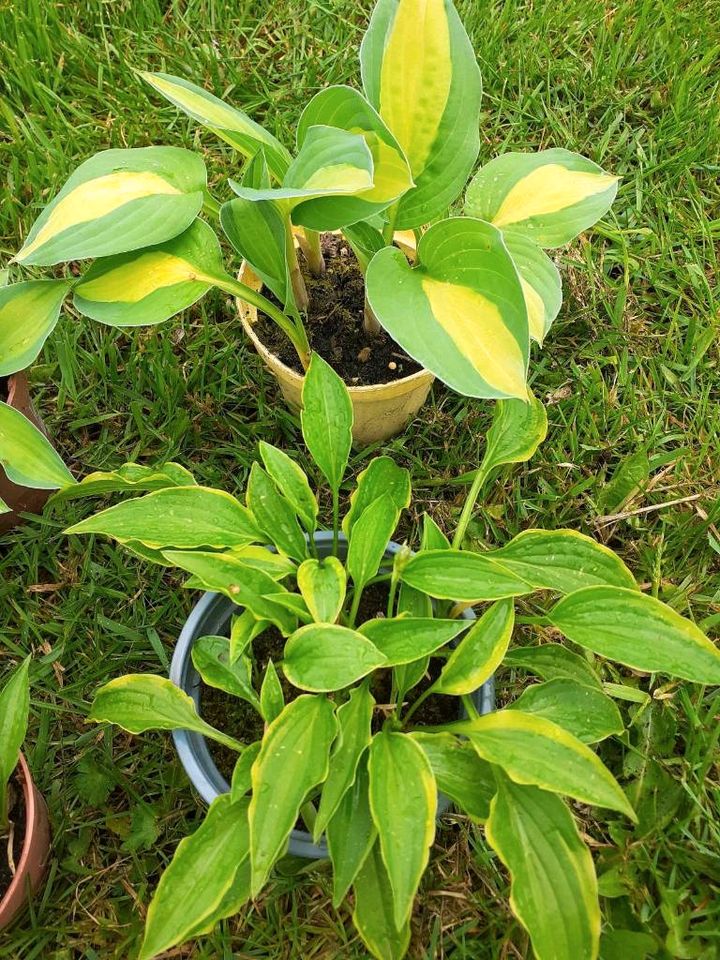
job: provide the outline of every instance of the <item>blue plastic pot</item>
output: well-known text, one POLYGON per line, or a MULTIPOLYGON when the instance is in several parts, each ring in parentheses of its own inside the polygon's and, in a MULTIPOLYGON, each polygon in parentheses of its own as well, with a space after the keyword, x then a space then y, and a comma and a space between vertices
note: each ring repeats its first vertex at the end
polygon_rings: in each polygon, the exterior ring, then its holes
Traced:
MULTIPOLYGON (((193 699, 199 711, 201 680, 192 663, 191 652, 195 640, 208 635, 229 636, 231 616, 238 610, 231 600, 222 594, 206 592, 191 611, 183 628, 173 654, 170 670, 170 679, 193 699)), ((176 730, 172 735, 181 762, 194 787, 206 803, 210 804, 218 796, 229 791, 230 786, 215 764, 205 738, 196 732, 176 730)), ((328 854, 324 838, 316 845, 308 832, 294 829, 290 837, 288 851, 291 855, 312 859, 326 858, 328 854)), ((479 714, 485 714, 495 709, 494 678, 490 679, 472 695, 479 714)), ((332 532, 315 533, 315 542, 320 557, 331 555, 332 549, 332 532)), ((451 804, 449 798, 440 794, 437 814, 445 812, 451 804)), ((396 542, 390 542, 386 554, 388 560, 401 548, 396 542)), ((344 559, 348 542, 341 536, 339 546, 340 555, 344 559)), ((472 610, 467 610, 461 615, 466 619, 476 619, 472 610)))

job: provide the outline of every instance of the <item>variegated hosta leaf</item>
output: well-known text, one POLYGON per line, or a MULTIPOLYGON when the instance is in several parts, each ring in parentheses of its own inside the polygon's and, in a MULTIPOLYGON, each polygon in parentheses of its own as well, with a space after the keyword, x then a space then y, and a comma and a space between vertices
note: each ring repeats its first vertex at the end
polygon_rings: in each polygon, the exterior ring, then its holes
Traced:
MULTIPOLYGON (((230 185, 239 197, 256 201, 276 201, 286 212, 293 212, 298 205, 312 199, 368 193, 373 187, 373 158, 363 136, 328 126, 313 126, 308 129, 300 151, 290 166, 280 188, 260 189, 250 188, 231 180, 230 185)), ((340 204, 337 209, 332 204, 317 207, 318 216, 317 229, 332 230, 344 225, 345 212, 340 204), (322 210, 322 220, 318 212, 322 210)))
POLYGON ((256 274, 286 308, 294 306, 294 302, 287 258, 286 222, 280 207, 271 200, 252 200, 245 197, 238 197, 223 204, 220 211, 220 219, 223 230, 234 248, 252 267, 256 274))
POLYGON ((555 247, 567 243, 602 217, 610 207, 616 196, 619 178, 606 173, 595 163, 579 155, 563 149, 552 149, 533 153, 507 153, 489 162, 477 173, 467 191, 465 210, 468 215, 489 221, 507 233, 519 233, 531 238, 542 247, 555 247))
POLYGON ((87 475, 80 482, 53 495, 50 502, 54 504, 84 497, 97 496, 119 492, 150 492, 170 487, 194 485, 196 481, 189 470, 177 463, 170 462, 153 467, 128 462, 114 471, 97 471, 87 475))
POLYGON ((534 956, 539 960, 597 960, 600 931, 600 915, 597 880, 591 855, 580 835, 572 815, 559 797, 534 787, 515 783, 496 768, 497 788, 486 830, 487 839, 510 872, 512 881, 510 904, 514 912, 531 937, 534 956))
POLYGON ((190 151, 174 147, 153 146, 143 148, 106 150, 82 163, 36 221, 15 260, 24 264, 51 265, 65 261, 112 255, 164 242, 185 230, 201 210, 206 184, 206 172, 202 158, 190 151))
POLYGON ((278 180, 282 179, 291 161, 290 153, 277 139, 243 112, 233 107, 189 81, 168 74, 143 72, 141 76, 169 101, 246 156, 253 156, 260 147, 264 151, 269 168, 278 180))
POLYGON ((76 308, 85 315, 112 326, 148 325, 163 322, 199 300, 224 272, 220 247, 214 231, 203 221, 198 219, 180 235, 155 246, 97 260, 82 278, 75 288, 73 301, 76 308))
POLYGON ((0 376, 8 376, 24 369, 32 364, 39 354, 47 338, 54 328, 58 320, 62 303, 70 287, 69 281, 61 280, 31 280, 0 287, 0 376))
POLYGON ((558 313, 562 303, 562 284, 559 272, 554 263, 532 239, 519 233, 508 232, 504 237, 506 245, 518 271, 527 309, 530 336, 541 345, 558 313))
POLYGON ((401 251, 391 246, 382 250, 372 259, 366 274, 367 298, 382 327, 415 359, 460 394, 486 398, 528 398, 526 379, 529 344, 527 310, 517 273, 498 229, 482 221, 456 217, 437 222, 422 236, 418 248, 419 264, 412 269, 401 251))
POLYGON ((479 148, 479 115, 482 84, 474 52, 451 0, 378 0, 361 47, 362 84, 366 95, 394 136, 407 157, 416 186, 400 198, 396 225, 398 229, 412 228, 428 222, 444 213, 461 192, 476 160, 479 148))
POLYGON ((12 482, 36 489, 57 489, 76 482, 71 474, 44 434, 19 411, 4 402, 0 402, 0 465, 12 482))
POLYGON ((350 496, 350 507, 342 522, 343 532, 349 537, 354 525, 366 508, 382 495, 387 494, 394 503, 398 512, 410 506, 411 492, 411 484, 410 475, 407 469, 397 466, 390 457, 381 456, 373 458, 365 469, 358 475, 356 488, 350 496))
POLYGON ((328 217, 328 208, 333 219, 342 218, 343 226, 364 220, 380 212, 400 197, 414 185, 407 161, 400 147, 375 110, 359 92, 348 86, 332 86, 321 91, 310 101, 300 118, 297 135, 299 149, 303 144, 307 133, 314 126, 330 126, 363 136, 373 158, 373 187, 361 196, 311 200, 298 206, 293 215, 294 222, 313 229, 323 229, 328 217))

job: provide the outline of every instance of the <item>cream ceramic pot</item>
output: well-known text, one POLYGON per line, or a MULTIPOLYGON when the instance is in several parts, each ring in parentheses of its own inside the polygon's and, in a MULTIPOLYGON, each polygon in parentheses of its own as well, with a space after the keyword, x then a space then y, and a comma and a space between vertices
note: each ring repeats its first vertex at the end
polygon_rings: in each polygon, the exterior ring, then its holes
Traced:
MULTIPOLYGON (((368 386, 348 386, 354 413, 353 437, 356 444, 362 446, 385 440, 401 432, 425 402, 434 378, 433 374, 424 369, 410 376, 387 383, 368 386)), ((282 393, 290 408, 296 411, 300 409, 303 377, 285 364, 267 349, 255 332, 258 317, 256 308, 237 298, 237 304, 243 326, 266 366, 278 381, 282 393)), ((248 264, 244 261, 238 277, 240 281, 258 291, 262 290, 262 283, 248 264)))

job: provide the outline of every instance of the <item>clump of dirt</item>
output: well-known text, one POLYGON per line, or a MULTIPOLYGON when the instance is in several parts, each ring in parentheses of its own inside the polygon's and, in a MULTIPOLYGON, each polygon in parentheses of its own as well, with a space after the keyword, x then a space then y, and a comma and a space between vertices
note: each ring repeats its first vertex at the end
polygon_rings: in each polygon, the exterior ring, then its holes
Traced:
MULTIPOLYGON (((391 382, 418 372, 422 367, 407 355, 384 330, 370 337, 363 327, 365 296, 364 279, 353 251, 341 235, 323 234, 322 247, 326 265, 325 273, 318 277, 310 273, 301 254, 299 260, 309 297, 308 311, 304 321, 311 348, 322 356, 350 386, 362 386, 391 382)), ((257 335, 266 347, 285 364, 299 373, 303 372, 296 351, 285 335, 272 320, 260 311, 255 329, 257 335)), ((269 290, 263 293, 278 306, 283 307, 269 290)))
POLYGON ((23 791, 19 780, 16 776, 11 780, 9 794, 9 816, 12 827, 12 833, 0 834, 0 900, 2 900, 14 877, 14 870, 19 864, 22 853, 26 830, 26 815, 23 791))

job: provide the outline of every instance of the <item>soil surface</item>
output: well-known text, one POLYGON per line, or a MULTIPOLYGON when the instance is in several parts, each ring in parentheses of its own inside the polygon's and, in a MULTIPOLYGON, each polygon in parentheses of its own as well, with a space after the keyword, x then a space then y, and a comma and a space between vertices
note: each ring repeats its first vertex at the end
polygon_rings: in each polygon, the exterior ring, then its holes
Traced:
MULTIPOLYGON (((311 348, 327 360, 349 386, 362 386, 391 382, 418 372, 422 367, 409 357, 384 330, 370 337, 364 330, 364 279, 352 250, 343 237, 335 234, 322 234, 322 246, 327 271, 318 278, 309 272, 301 252, 298 257, 309 295, 309 304, 305 325, 311 348)), ((262 343, 284 363, 299 373, 303 372, 294 348, 275 323, 260 311, 255 330, 262 343)), ((282 306, 270 291, 263 291, 277 306, 282 306)))
POLYGON ((0 401, 6 402, 8 398, 9 390, 9 377, 5 376, 0 377, 0 401))
MULTIPOLYGON (((200 702, 200 713, 208 723, 246 744, 262 738, 264 727, 263 720, 251 705, 218 689, 201 685, 200 702)), ((252 656, 255 666, 255 689, 259 691, 259 684, 269 659, 276 665, 282 658, 285 640, 277 629, 269 628, 252 642, 252 656)), ((428 698, 413 717, 413 725, 433 725, 451 722, 457 719, 458 700, 451 696, 435 695, 428 698)), ((387 583, 378 583, 365 588, 358 613, 357 624, 385 615, 388 595, 387 583)), ((377 705, 373 722, 373 731, 381 728, 388 712, 379 708, 390 703, 392 676, 392 670, 376 670, 370 688, 377 705)), ((238 753, 209 740, 210 753, 226 780, 230 782, 238 753)), ((442 665, 442 660, 432 658, 425 678, 406 695, 406 704, 410 704, 435 681, 442 665)), ((278 668, 278 675, 287 704, 303 692, 289 683, 283 673, 282 668, 278 668)))
MULTIPOLYGON (((20 861, 25 837, 26 827, 25 805, 23 799, 23 791, 20 783, 15 777, 10 784, 10 808, 9 813, 12 826, 12 859, 16 869, 20 861)), ((14 877, 14 872, 11 868, 8 854, 10 842, 8 835, 0 835, 0 900, 2 900, 14 877)))

